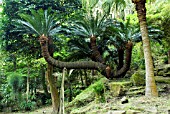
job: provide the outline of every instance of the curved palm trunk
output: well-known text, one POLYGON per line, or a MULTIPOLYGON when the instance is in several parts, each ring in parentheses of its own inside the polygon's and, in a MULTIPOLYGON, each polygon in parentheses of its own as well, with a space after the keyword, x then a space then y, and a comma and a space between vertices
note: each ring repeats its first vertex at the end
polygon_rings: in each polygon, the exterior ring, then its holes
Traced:
POLYGON ((96 36, 91 36, 90 38, 90 42, 92 51, 92 55, 96 60, 96 61, 104 64, 105 62, 102 58, 102 57, 99 51, 98 52, 98 48, 96 44, 96 36))
POLYGON ((131 61, 132 44, 133 43, 129 42, 127 43, 126 52, 126 56, 125 63, 121 69, 114 74, 114 71, 108 66, 104 64, 99 62, 89 61, 85 61, 69 62, 64 62, 56 60, 52 57, 50 55, 48 51, 48 38, 44 36, 41 36, 39 40, 40 40, 41 48, 43 57, 44 57, 47 62, 51 65, 55 66, 59 68, 64 68, 64 67, 68 69, 94 69, 102 71, 102 74, 107 77, 106 78, 110 79, 115 78, 113 77, 119 78, 125 75, 128 70, 129 70, 131 61))
POLYGON ((119 61, 118 59, 118 65, 117 69, 119 70, 123 67, 124 63, 123 61, 124 59, 124 52, 126 50, 120 47, 119 49, 118 47, 118 57, 119 61))
POLYGON ((144 52, 145 63, 146 73, 146 85, 145 96, 151 97, 154 96, 158 96, 158 94, 155 81, 154 75, 153 60, 152 62, 151 50, 149 38, 148 33, 146 21, 146 8, 145 6, 146 0, 132 0, 132 2, 136 5, 136 9, 140 25, 140 30, 142 35, 142 39, 144 52))
POLYGON ((69 62, 64 62, 56 60, 52 57, 50 55, 48 51, 48 45, 47 47, 48 38, 44 36, 41 36, 40 38, 40 42, 41 46, 42 54, 46 61, 50 64, 59 68, 64 68, 64 67, 68 69, 97 69, 104 70, 106 67, 107 66, 102 64, 102 63, 91 61, 85 61, 69 62))
POLYGON ((126 45, 126 51, 125 55, 126 53, 125 58, 125 62, 121 68, 117 71, 114 77, 120 77, 118 78, 124 77, 127 72, 130 68, 131 60, 132 51, 133 43, 129 41, 126 45))
POLYGON ((50 64, 55 66, 59 68, 64 68, 64 67, 68 69, 96 69, 105 70, 105 69, 107 66, 101 63, 92 61, 85 61, 69 62, 64 62, 56 60, 52 57, 50 55, 48 51, 48 45, 47 47, 48 38, 44 36, 41 36, 40 38, 40 42, 41 46, 42 54, 46 61, 50 64))

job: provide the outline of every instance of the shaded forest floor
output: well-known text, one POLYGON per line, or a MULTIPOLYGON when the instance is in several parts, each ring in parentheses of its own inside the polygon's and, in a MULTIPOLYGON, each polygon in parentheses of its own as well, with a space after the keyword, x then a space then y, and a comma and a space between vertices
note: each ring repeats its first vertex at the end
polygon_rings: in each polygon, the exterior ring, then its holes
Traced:
MULTIPOLYGON (((85 108, 82 110, 77 111, 77 113, 82 114, 111 114, 113 113, 107 113, 113 111, 113 112, 117 110, 117 111, 121 111, 120 112, 116 114, 118 114, 121 112, 128 111, 128 114, 132 114, 135 112, 141 114, 168 114, 168 110, 170 110, 170 95, 165 95, 157 98, 153 98, 149 99, 143 96, 135 97, 133 97, 129 98, 129 103, 123 104, 119 103, 120 99, 114 99, 108 103, 101 103, 97 104, 93 102, 89 103, 89 105, 81 108, 85 108), (90 110, 86 112, 85 110, 90 110)), ((51 106, 47 107, 44 107, 31 112, 15 113, 10 113, 13 114, 51 114, 52 108, 51 106)), ((0 114, 4 114, 6 113, 2 113, 0 114)))
MULTIPOLYGON (((71 102, 68 105, 66 102, 66 114, 169 114, 168 111, 170 111, 170 84, 161 83, 157 83, 157 85, 159 93, 159 97, 157 98, 146 98, 144 95, 144 87, 138 87, 132 86, 131 89, 135 90, 131 93, 130 94, 126 92, 126 95, 115 97, 113 97, 110 91, 105 91, 105 97, 106 101, 104 103, 98 102, 97 102, 95 97, 96 97, 94 93, 91 89, 92 86, 86 89, 71 102), (127 102, 123 103, 122 104, 122 99, 123 99, 126 98, 127 102)), ((52 110, 52 107, 50 106, 48 107, 44 107, 31 112, 15 113, 10 113, 13 114, 21 114, 25 113, 26 114, 50 114, 52 110)))

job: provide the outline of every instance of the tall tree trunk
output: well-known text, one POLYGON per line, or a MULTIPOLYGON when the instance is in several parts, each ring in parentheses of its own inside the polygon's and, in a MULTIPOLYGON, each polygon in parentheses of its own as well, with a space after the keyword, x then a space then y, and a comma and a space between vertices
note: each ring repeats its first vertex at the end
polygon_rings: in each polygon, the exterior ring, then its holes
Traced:
POLYGON ((84 73, 86 86, 87 88, 91 83, 91 81, 87 74, 86 69, 84 69, 84 73))
POLYGON ((72 92, 73 94, 72 89, 72 84, 69 80, 68 84, 69 88, 69 97, 68 101, 71 102, 72 100, 72 92))
MULTIPOLYGON (((47 68, 47 79, 49 83, 50 87, 51 96, 52 100, 52 104, 53 110, 52 114, 57 114, 59 110, 60 101, 59 97, 59 93, 57 87, 56 86, 55 77, 51 74, 53 74, 53 65, 48 63, 47 68)), ((53 44, 53 40, 50 38, 49 37, 48 44, 48 48, 49 54, 52 58, 53 56, 54 51, 53 44)))
POLYGON ((48 91, 45 78, 45 70, 43 66, 44 65, 41 65, 40 74, 42 78, 42 81, 41 81, 45 95, 48 96, 49 92, 48 94, 48 91))
POLYGON ((144 53, 145 62, 146 78, 146 85, 145 96, 150 97, 154 96, 157 97, 158 95, 158 93, 155 81, 154 74, 153 59, 152 61, 151 50, 150 43, 148 33, 146 21, 146 8, 145 6, 146 0, 132 0, 132 2, 136 5, 136 9, 140 25, 140 29, 142 36, 143 47, 144 53))
POLYGON ((30 77, 29 79, 30 75, 30 66, 28 64, 27 71, 27 90, 26 91, 27 103, 29 99, 29 87, 30 89, 29 84, 30 77))
POLYGON ((53 110, 52 114, 57 114, 59 109, 59 102, 60 104, 59 100, 60 102, 59 97, 59 93, 57 89, 54 77, 52 74, 53 72, 53 66, 51 64, 47 64, 47 78, 50 88, 51 95, 52 101, 53 110))
MULTIPOLYGON (((81 73, 79 73, 81 82, 82 87, 84 87, 84 82, 82 72, 81 70, 77 71, 81 73)), ((77 74, 78 74, 78 73, 77 72, 77 74)))
POLYGON ((37 77, 34 77, 34 84, 35 82, 33 92, 35 95, 37 92, 37 77))
POLYGON ((14 71, 16 71, 17 67, 17 60, 16 55, 13 62, 14 67, 14 71))

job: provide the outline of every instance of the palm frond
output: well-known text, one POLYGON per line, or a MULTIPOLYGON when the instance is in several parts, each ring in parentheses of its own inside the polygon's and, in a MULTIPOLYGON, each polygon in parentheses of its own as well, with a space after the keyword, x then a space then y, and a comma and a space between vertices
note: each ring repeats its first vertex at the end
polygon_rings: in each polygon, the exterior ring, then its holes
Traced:
POLYGON ((25 30, 25 33, 31 33, 29 32, 34 33, 40 35, 45 34, 43 35, 49 36, 53 35, 58 32, 59 32, 61 28, 56 25, 55 16, 56 16, 55 13, 51 13, 51 9, 49 8, 50 9, 43 11, 45 10, 39 9, 38 11, 32 10, 31 11, 31 15, 22 13, 23 14, 19 14, 19 15, 22 19, 23 20, 19 19, 12 20, 16 23, 14 24, 16 27, 16 31, 19 30, 23 31, 24 32, 25 30))

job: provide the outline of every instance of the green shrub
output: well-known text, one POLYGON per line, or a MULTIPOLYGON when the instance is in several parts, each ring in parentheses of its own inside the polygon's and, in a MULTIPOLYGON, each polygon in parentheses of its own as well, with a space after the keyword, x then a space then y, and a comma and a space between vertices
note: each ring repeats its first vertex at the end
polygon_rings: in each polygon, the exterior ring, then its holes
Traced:
POLYGON ((28 100, 30 101, 28 101, 25 100, 21 102, 20 105, 19 105, 21 110, 30 111, 30 110, 34 110, 36 107, 36 102, 32 101, 28 100))
POLYGON ((105 93, 105 87, 103 83, 104 82, 99 82, 93 87, 94 89, 94 91, 96 95, 96 97, 97 103, 98 101, 101 102, 105 102, 104 91, 105 93))
POLYGON ((15 95, 15 93, 19 93, 21 90, 23 82, 23 77, 21 76, 22 75, 15 72, 12 73, 10 73, 8 77, 8 82, 11 87, 12 87, 12 91, 15 95))

